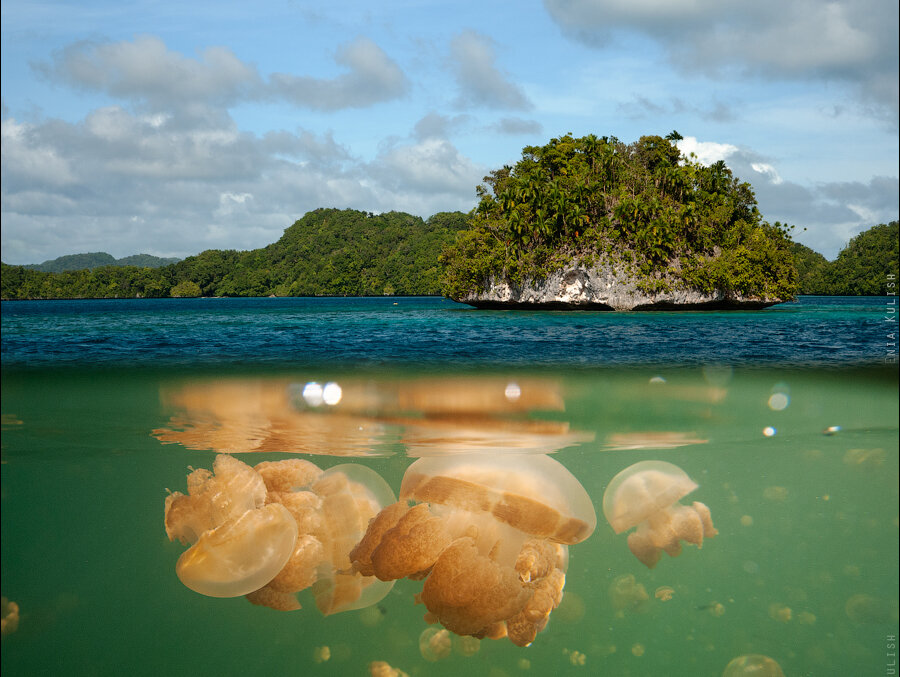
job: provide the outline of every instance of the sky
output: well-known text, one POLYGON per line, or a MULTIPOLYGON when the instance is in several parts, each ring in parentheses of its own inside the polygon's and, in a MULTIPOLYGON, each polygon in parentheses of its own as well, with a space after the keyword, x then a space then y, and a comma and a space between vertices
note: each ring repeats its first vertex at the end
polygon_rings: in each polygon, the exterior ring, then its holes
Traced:
POLYGON ((105 251, 117 257, 140 253, 182 258, 209 249, 254 249, 271 243, 307 212, 320 207, 409 212, 426 218, 440 211, 469 210, 476 205, 476 188, 488 172, 519 160, 523 149, 565 134, 615 136, 630 143, 647 134, 681 133, 680 149, 707 165, 722 158, 739 178, 752 184, 764 219, 794 225, 793 238, 832 259, 860 231, 898 218, 898 4, 895 0, 467 0, 224 1, 1 0, 0 53, 2 112, 2 261, 11 264, 37 263, 66 254, 105 251))

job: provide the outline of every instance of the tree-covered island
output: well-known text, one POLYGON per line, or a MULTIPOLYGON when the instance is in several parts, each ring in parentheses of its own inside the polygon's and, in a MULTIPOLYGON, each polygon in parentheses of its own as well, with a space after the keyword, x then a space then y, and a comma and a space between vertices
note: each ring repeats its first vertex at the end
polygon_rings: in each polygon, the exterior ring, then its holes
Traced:
POLYGON ((681 137, 675 132, 666 137, 647 135, 628 145, 613 137, 557 137, 544 146, 525 147, 519 162, 492 172, 479 189, 480 202, 475 210, 472 227, 459 235, 454 245, 442 252, 444 293, 456 300, 482 307, 541 307, 619 309, 764 307, 793 297, 799 285, 788 227, 763 221, 750 185, 736 178, 722 160, 707 167, 682 155, 675 143, 681 137))
POLYGON ((581 308, 694 308, 763 307, 799 294, 876 295, 887 293, 886 281, 898 276, 898 223, 880 224, 856 236, 833 262, 790 238, 790 227, 763 222, 751 186, 734 177, 723 161, 706 167, 679 152, 675 131, 666 137, 646 136, 629 145, 613 138, 563 136, 540 147, 526 147, 519 162, 492 172, 477 190, 480 202, 471 213, 442 212, 425 219, 399 211, 376 214, 350 209, 316 209, 293 223, 276 243, 251 251, 209 250, 168 265, 155 257, 138 256, 115 260, 108 254, 67 256, 38 266, 2 266, 2 299, 196 297, 200 296, 443 295, 475 305, 581 308), (86 263, 81 270, 70 269, 78 262, 86 263))

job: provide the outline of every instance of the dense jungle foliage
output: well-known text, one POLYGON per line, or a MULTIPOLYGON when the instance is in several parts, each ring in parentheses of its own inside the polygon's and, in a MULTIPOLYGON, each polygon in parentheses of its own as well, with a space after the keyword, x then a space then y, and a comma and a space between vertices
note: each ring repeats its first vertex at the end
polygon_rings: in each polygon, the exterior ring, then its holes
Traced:
POLYGON ((788 227, 762 221, 751 186, 735 178, 722 160, 708 167, 682 155, 674 142, 683 138, 674 131, 666 137, 648 135, 629 145, 613 137, 559 137, 542 146, 525 147, 520 162, 491 172, 478 191, 480 199, 471 228, 442 253, 444 293, 455 299, 483 289, 491 276, 513 281, 538 280, 574 262, 585 266, 606 265, 622 269, 639 278, 642 290, 652 293, 680 287, 760 298, 791 298, 798 286, 788 227))
POLYGON ((2 265, 2 299, 75 298, 109 298, 215 296, 391 295, 436 294, 440 292, 437 254, 467 225, 468 216, 458 212, 441 212, 426 220, 402 212, 391 212, 378 215, 352 210, 320 209, 309 213, 289 227, 278 241, 264 248, 250 251, 210 250, 162 268, 102 266, 98 268, 56 273, 45 273, 18 266, 2 265))
POLYGON ((827 261, 823 256, 796 242, 794 248, 800 281, 799 293, 818 295, 880 295, 896 293, 900 266, 900 229, 896 220, 886 224, 877 225, 859 234, 850 241, 833 262, 827 261), (890 288, 888 282, 894 283, 890 288))

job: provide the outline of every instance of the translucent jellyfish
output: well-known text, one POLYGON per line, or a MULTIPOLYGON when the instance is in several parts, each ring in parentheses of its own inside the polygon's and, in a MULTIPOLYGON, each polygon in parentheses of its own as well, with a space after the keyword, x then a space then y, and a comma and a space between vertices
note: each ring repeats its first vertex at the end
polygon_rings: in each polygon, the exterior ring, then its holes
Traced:
POLYGON ((655 598, 663 602, 671 600, 675 592, 673 588, 669 586, 659 586, 655 591, 655 598))
POLYGON ((408 674, 401 670, 393 667, 385 661, 374 661, 369 664, 369 672, 371 677, 408 677, 408 674))
POLYGON ((324 472, 313 463, 298 459, 261 463, 255 469, 228 455, 218 455, 212 470, 196 469, 188 477, 188 496, 175 491, 166 498, 165 524, 169 539, 193 544, 179 559, 175 572, 186 586, 204 595, 223 598, 244 595, 253 603, 281 610, 300 609, 296 593, 311 586, 322 614, 360 608, 379 601, 390 590, 390 584, 355 574, 340 573, 350 567, 348 552, 364 533, 368 520, 395 497, 383 479, 370 469, 351 465, 336 466, 324 472))
POLYGON ((769 605, 768 612, 769 615, 772 619, 782 623, 787 623, 791 621, 793 617, 793 612, 791 608, 783 604, 776 602, 769 605))
POLYGON ((18 629, 19 621, 19 607, 17 603, 9 600, 4 596, 0 605, 0 635, 4 636, 13 633, 18 629))
POLYGON ((633 574, 625 574, 617 577, 610 586, 609 593, 611 604, 616 611, 618 617, 622 617, 626 612, 633 613, 640 613, 646 610, 649 597, 644 585, 637 582, 633 574))
POLYGON ((691 480, 684 471, 672 464, 660 461, 645 461, 634 464, 619 473, 610 481, 603 498, 603 512, 616 534, 637 527, 628 537, 628 545, 632 553, 649 568, 653 568, 659 560, 663 551, 674 557, 681 553, 681 540, 702 547, 703 539, 715 536, 718 532, 713 526, 710 511, 703 503, 695 502, 690 506, 682 505, 679 500, 696 489, 698 485, 691 480))
POLYGON ((784 677, 784 674, 779 664, 771 658, 767 656, 753 654, 755 655, 745 655, 734 658, 728 663, 721 677, 744 677, 752 675, 754 677, 784 677))
POLYGON ((452 647, 452 641, 450 633, 447 630, 434 627, 428 627, 421 634, 419 638, 419 646, 421 655, 429 662, 436 662, 448 657, 451 653, 452 647))
POLYGON ((461 636, 455 635, 452 642, 454 651, 458 654, 463 656, 470 657, 476 654, 480 650, 481 642, 479 639, 471 636, 461 636))
POLYGON ((438 622, 455 634, 494 639, 506 636, 519 647, 531 644, 561 600, 568 560, 567 546, 585 540, 595 528, 596 518, 590 498, 576 478, 558 462, 546 455, 487 456, 422 457, 410 466, 402 480, 399 502, 387 507, 371 522, 363 539, 350 554, 354 570, 386 581, 401 578, 426 579, 417 600, 426 606, 428 622, 438 622))
POLYGON ((848 599, 845 605, 845 613, 854 623, 861 625, 896 624, 898 620, 898 603, 896 599, 892 600, 880 598, 866 594, 855 594, 848 599))

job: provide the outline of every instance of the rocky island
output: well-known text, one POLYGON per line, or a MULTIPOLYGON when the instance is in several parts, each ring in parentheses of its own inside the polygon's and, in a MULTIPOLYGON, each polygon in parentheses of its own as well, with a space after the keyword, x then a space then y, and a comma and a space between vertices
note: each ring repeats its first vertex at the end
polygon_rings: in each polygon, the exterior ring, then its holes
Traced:
POLYGON ((518 164, 493 171, 478 189, 480 201, 470 224, 442 254, 444 295, 477 308, 516 308, 630 310, 760 309, 792 298, 798 286, 788 227, 762 221, 751 186, 734 177, 723 161, 707 166, 681 154, 676 143, 681 137, 675 132, 665 137, 647 135, 628 145, 612 137, 560 137, 541 147, 526 147, 518 164))

